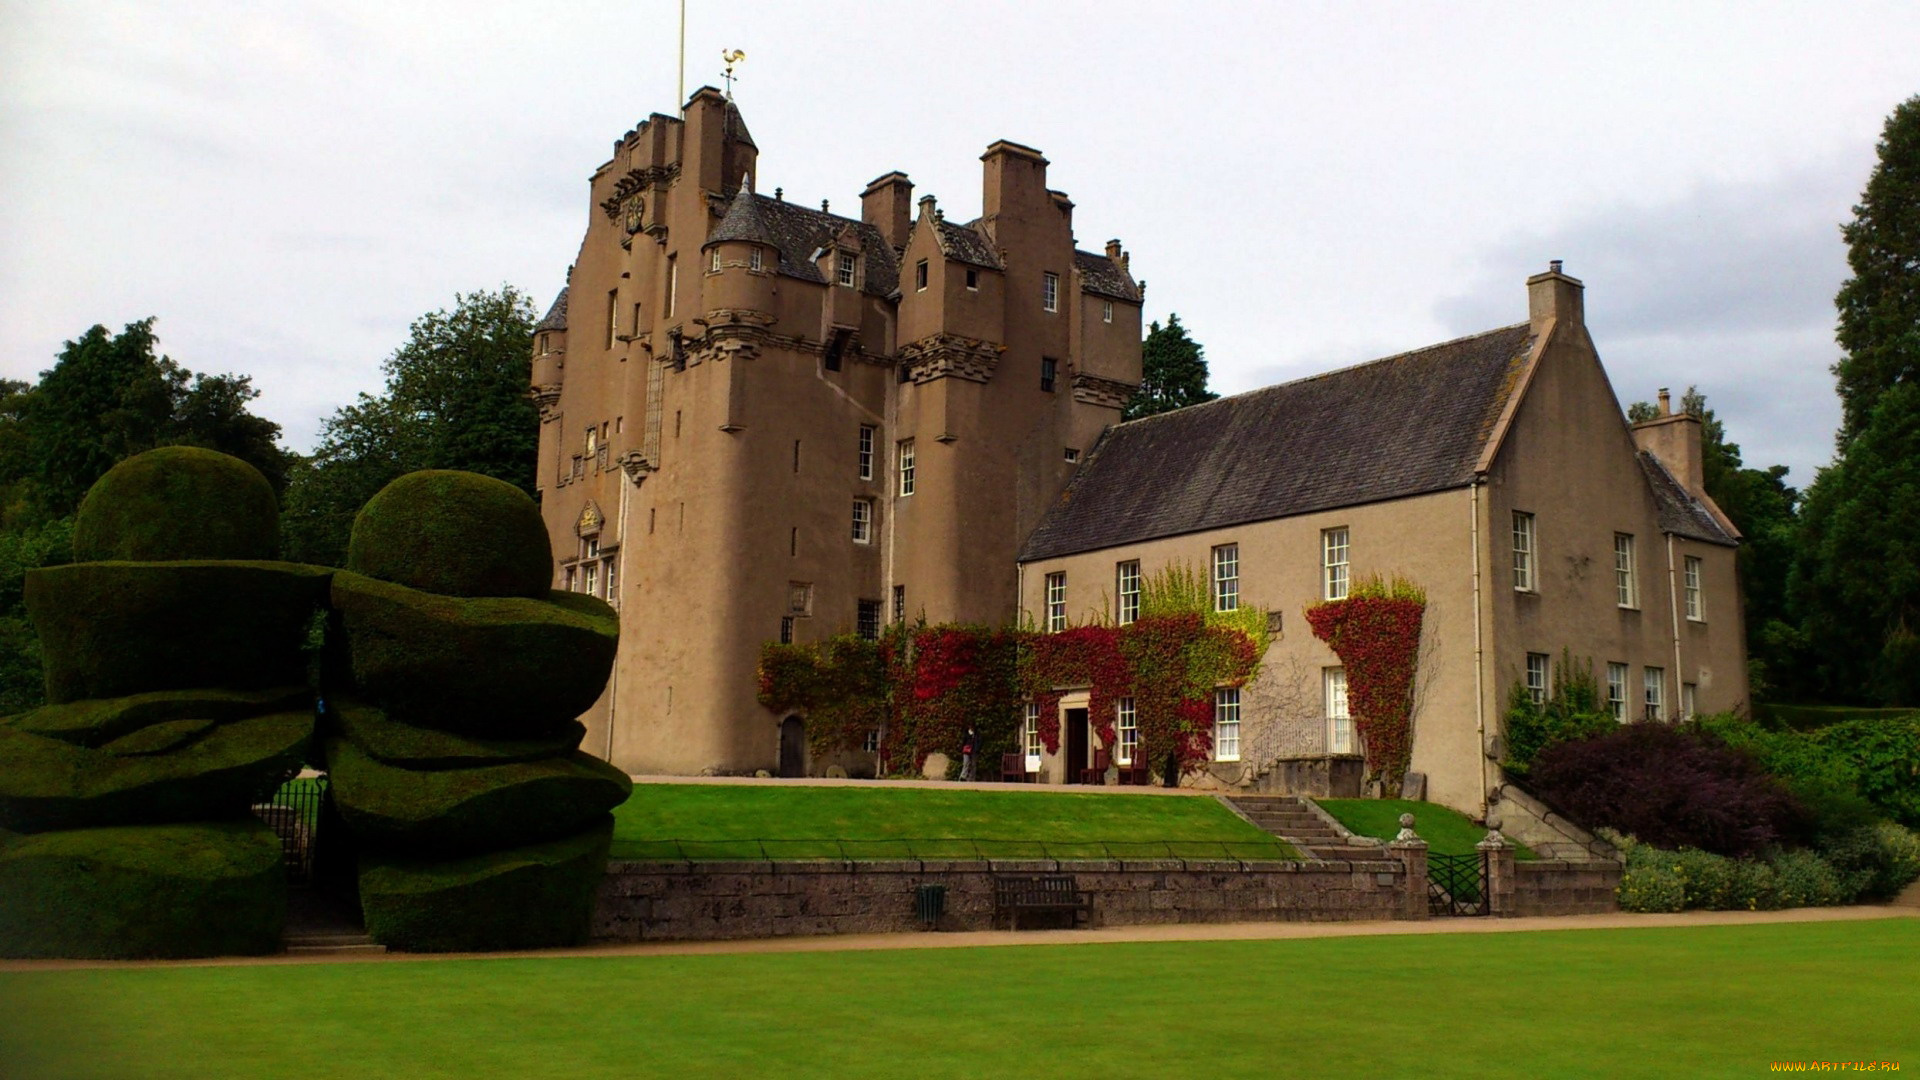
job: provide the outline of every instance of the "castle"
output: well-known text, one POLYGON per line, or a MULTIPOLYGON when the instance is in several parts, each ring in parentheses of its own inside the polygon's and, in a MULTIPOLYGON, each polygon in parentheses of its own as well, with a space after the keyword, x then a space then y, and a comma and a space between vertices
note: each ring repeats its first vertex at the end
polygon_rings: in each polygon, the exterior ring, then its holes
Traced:
MULTIPOLYGON (((558 563, 556 585, 635 605, 608 690, 587 716, 588 748, 635 772, 821 771, 804 746, 804 717, 776 715, 756 703, 755 664, 764 641, 812 641, 850 630, 874 636, 884 620, 1026 622, 1045 630, 1093 619, 1126 623, 1144 577, 1170 564, 1203 568, 1216 608, 1248 603, 1269 611, 1273 643, 1258 680, 1216 692, 1213 764, 1185 782, 1327 795, 1360 794, 1361 767, 1339 660, 1298 615, 1370 576, 1410 578, 1428 594, 1412 758, 1417 793, 1480 815, 1501 798, 1501 716, 1511 687, 1546 696, 1566 661, 1592 665, 1607 707, 1622 720, 1739 708, 1748 697, 1735 553, 1740 536, 1703 490, 1699 420, 1663 405, 1654 420, 1628 425, 1585 325, 1583 284, 1554 266, 1526 280, 1526 321, 1357 366, 1121 425, 1120 409, 1141 380, 1141 292, 1118 240, 1096 254, 1075 246, 1070 199, 1048 188, 1041 153, 1004 140, 986 148, 981 218, 953 224, 898 171, 869 183, 857 221, 760 193, 754 143, 735 104, 704 87, 676 118, 656 114, 621 138, 593 178, 589 224, 566 287, 536 330, 533 384, 542 419, 539 488, 558 563)), ((1098 759, 1084 691, 1062 687, 1059 749, 1042 747, 1031 706, 1023 741, 1033 778, 1068 783, 1098 759)), ((1126 701, 1109 761, 1129 760, 1126 701)))
POLYGON ((1000 140, 983 153, 982 217, 953 223, 899 171, 867 184, 857 220, 763 194, 757 181, 757 151, 737 106, 717 90, 701 88, 677 118, 655 114, 616 141, 612 158, 592 174, 589 222, 565 288, 535 332, 534 393, 542 417, 538 488, 559 564, 557 587, 591 592, 646 613, 623 623, 621 653, 607 691, 587 716, 588 748, 633 771, 684 773, 806 769, 802 721, 772 716, 755 701, 757 654, 766 640, 812 641, 850 630, 876 634, 883 620, 1006 622, 1018 615, 1017 551, 1140 381, 1141 294, 1117 240, 1097 254, 1075 247, 1070 199, 1046 185, 1047 160, 1035 149, 1000 140))

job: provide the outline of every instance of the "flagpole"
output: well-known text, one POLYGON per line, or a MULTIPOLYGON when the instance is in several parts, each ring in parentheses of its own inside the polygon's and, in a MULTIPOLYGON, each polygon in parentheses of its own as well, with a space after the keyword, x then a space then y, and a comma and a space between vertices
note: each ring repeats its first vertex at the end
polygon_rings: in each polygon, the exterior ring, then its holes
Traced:
POLYGON ((685 93, 684 86, 685 80, 686 0, 680 0, 679 7, 679 52, 676 109, 683 107, 685 100, 685 93))

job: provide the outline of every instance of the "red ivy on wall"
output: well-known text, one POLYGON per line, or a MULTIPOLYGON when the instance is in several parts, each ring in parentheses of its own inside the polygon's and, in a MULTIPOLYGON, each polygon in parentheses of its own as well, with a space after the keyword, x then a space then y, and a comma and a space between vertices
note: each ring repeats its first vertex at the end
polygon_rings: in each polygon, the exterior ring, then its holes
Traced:
POLYGON ((1379 779, 1388 797, 1397 797, 1411 758, 1413 697, 1425 603, 1424 593, 1409 583, 1398 581, 1386 586, 1376 582, 1359 582, 1347 598, 1309 606, 1304 615, 1316 637, 1327 642, 1346 668, 1349 713, 1360 736, 1370 779, 1379 779))

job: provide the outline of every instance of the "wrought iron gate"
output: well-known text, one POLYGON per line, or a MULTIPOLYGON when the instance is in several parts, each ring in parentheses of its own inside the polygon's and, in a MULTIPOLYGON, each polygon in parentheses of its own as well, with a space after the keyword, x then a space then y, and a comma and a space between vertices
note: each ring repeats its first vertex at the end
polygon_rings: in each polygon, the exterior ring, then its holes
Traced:
POLYGON ((1430 915, 1483 916, 1488 914, 1489 866, 1487 854, 1483 852, 1461 855, 1428 854, 1427 873, 1430 915))
POLYGON ((323 774, 316 777, 290 779, 279 787, 269 801, 253 805, 254 814, 276 831, 282 843, 283 857, 289 883, 306 884, 313 880, 313 861, 322 805, 328 794, 328 777, 323 774))

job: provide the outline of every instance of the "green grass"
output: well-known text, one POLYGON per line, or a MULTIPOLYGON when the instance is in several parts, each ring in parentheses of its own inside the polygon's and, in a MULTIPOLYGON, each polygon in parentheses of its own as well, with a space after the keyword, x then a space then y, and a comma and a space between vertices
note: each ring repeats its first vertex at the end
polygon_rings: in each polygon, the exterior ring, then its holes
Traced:
MULTIPOLYGON (((1416 833, 1429 844, 1429 852, 1437 854, 1471 854, 1488 831, 1456 811, 1438 804, 1408 800, 1378 799, 1319 799, 1318 803, 1352 832, 1389 841, 1398 834, 1400 814, 1414 813, 1416 833)), ((1538 857, 1532 850, 1508 838, 1516 847, 1516 859, 1531 860, 1538 857)))
POLYGON ((1186 1077, 1757 1077, 1776 1059, 1920 1061, 1920 998, 1911 963, 1920 950, 1920 918, 1882 921, 1228 942, 1153 943, 851 952, 521 959, 0 973, 0 1050, 10 1078, 460 1078, 501 1076, 626 1077, 1186 1077))
POLYGON ((958 789, 639 784, 628 801, 616 809, 615 859, 914 858, 1058 858, 1153 857, 1283 859, 1300 857, 1290 846, 1244 821, 1212 798, 958 789))
POLYGON ((1911 708, 1878 708, 1859 706, 1759 704, 1753 710, 1756 719, 1768 724, 1775 724, 1797 731, 1809 731, 1853 720, 1887 720, 1912 717, 1918 712, 1911 708))

